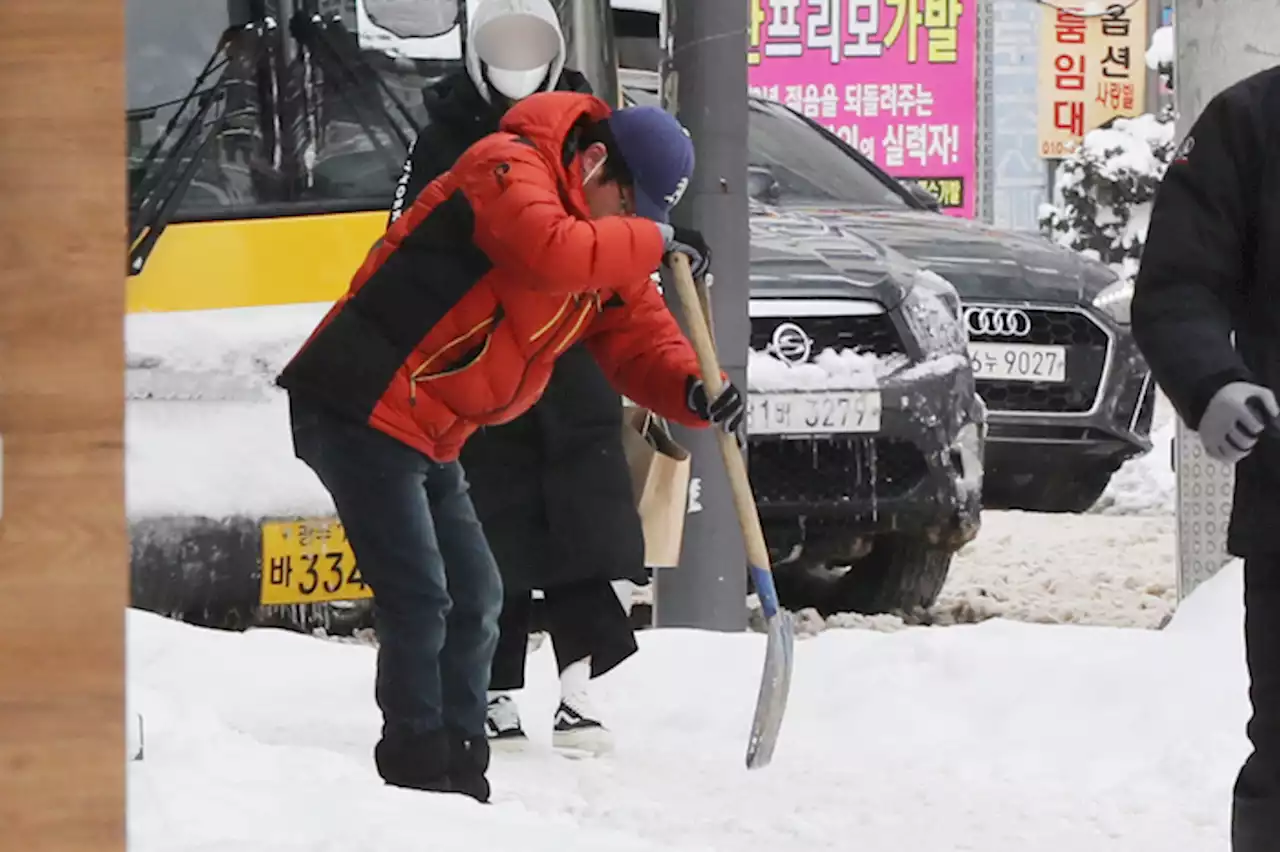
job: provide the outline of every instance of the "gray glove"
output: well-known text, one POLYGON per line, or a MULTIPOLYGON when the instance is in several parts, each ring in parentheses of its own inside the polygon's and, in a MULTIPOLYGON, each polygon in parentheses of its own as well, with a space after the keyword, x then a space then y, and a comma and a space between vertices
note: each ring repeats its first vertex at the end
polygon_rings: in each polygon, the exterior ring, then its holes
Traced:
POLYGON ((1220 462, 1235 464, 1250 454, 1264 431, 1280 420, 1280 408, 1274 394, 1267 388, 1247 382, 1233 382, 1220 389, 1210 401, 1197 430, 1206 452, 1210 457, 1220 462))

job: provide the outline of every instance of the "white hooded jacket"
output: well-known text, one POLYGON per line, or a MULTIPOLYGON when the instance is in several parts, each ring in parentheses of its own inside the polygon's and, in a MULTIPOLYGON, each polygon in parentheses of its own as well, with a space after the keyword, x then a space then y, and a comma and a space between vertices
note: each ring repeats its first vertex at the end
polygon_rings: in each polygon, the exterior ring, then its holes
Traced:
POLYGON ((566 61, 566 44, 555 9, 549 0, 483 0, 470 18, 467 30, 465 60, 468 74, 485 100, 492 102, 494 91, 515 102, 536 92, 555 90, 566 61))

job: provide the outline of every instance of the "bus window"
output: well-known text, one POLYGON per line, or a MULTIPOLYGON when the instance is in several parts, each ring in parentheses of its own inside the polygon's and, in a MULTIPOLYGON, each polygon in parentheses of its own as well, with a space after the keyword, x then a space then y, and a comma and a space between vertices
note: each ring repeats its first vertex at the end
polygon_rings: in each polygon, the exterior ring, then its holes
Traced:
POLYGON ((425 117, 420 89, 460 64, 462 12, 456 0, 127 0, 127 124, 131 210, 176 186, 174 175, 185 175, 171 199, 169 222, 383 209, 389 204, 406 153, 425 117), (197 108, 206 94, 211 102, 201 117, 197 108))

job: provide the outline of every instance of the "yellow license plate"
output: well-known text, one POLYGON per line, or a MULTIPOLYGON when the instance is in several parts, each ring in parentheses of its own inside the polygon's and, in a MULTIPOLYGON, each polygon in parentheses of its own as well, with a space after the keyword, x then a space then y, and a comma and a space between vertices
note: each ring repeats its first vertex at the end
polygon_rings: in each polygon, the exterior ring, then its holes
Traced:
POLYGON ((365 599, 372 597, 372 590, 364 583, 342 525, 337 519, 315 518, 292 521, 272 521, 261 524, 262 552, 260 601, 262 605, 293 605, 365 599))

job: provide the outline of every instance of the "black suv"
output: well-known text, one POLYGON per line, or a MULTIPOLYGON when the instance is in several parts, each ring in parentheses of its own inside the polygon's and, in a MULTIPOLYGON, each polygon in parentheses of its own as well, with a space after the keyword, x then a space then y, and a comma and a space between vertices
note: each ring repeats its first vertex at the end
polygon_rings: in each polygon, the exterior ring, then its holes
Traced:
MULTIPOLYGON (((818 124, 781 104, 751 95, 749 132, 750 192, 754 199, 773 208, 827 222, 903 254, 918 266, 944 277, 959 292, 978 390, 990 410, 983 503, 988 508, 1057 512, 1085 512, 1099 499, 1115 471, 1125 460, 1148 452, 1157 389, 1129 330, 1130 285, 1104 264, 1054 244, 1039 235, 1021 233, 939 213, 937 201, 919 185, 896 180, 818 124)), ((628 71, 622 73, 631 93, 656 101, 656 73, 628 71)))
POLYGON ((941 275, 959 291, 978 390, 991 411, 983 498, 985 507, 1064 512, 1086 512, 1104 491, 1114 471, 1128 458, 1147 452, 1156 395, 1150 373, 1129 331, 1130 285, 1104 264, 1038 237, 939 213, 937 201, 918 185, 897 181, 818 124, 783 105, 753 96, 750 103, 750 190, 753 197, 778 208, 832 222, 906 256, 918 266, 941 275))
POLYGON ((752 212, 749 390, 749 472, 782 600, 790 608, 813 606, 825 615, 835 611, 882 612, 927 607, 934 602, 946 578, 953 553, 977 534, 980 522, 985 410, 977 395, 954 290, 945 281, 918 268, 893 251, 862 238, 837 223, 756 205, 752 212))

